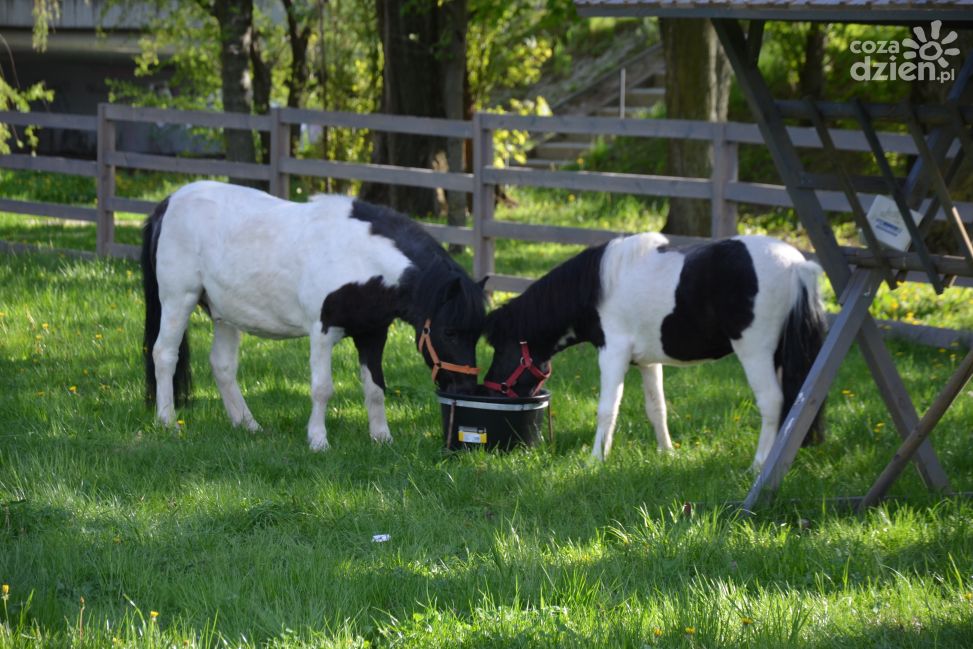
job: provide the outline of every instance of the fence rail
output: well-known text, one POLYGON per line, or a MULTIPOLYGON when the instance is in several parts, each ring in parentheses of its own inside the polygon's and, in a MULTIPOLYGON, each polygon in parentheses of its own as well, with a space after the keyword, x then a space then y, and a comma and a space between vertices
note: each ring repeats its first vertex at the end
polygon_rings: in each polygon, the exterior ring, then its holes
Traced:
MULTIPOLYGON (((737 204, 777 207, 792 206, 784 186, 739 180, 739 145, 763 145, 759 129, 752 124, 573 116, 546 117, 477 113, 472 121, 274 108, 266 116, 145 108, 101 103, 96 116, 0 112, 0 124, 95 131, 98 143, 96 161, 76 160, 62 157, 13 154, 0 157, 0 168, 41 171, 96 178, 98 200, 96 208, 0 199, 1 211, 97 223, 97 254, 135 257, 138 249, 114 241, 115 212, 150 213, 153 202, 116 196, 115 173, 121 168, 240 178, 268 181, 272 194, 288 197, 290 176, 330 178, 422 187, 473 194, 472 227, 422 224, 439 241, 470 246, 473 251, 475 276, 489 278, 488 288, 499 290, 522 290, 531 280, 495 273, 495 239, 590 245, 607 240, 620 233, 608 230, 508 222, 493 218, 497 185, 516 185, 710 200, 713 236, 720 237, 737 233, 737 204), (493 137, 501 129, 547 134, 578 134, 710 141, 713 154, 712 174, 707 178, 685 178, 660 175, 532 169, 494 164, 493 137), (472 174, 376 164, 293 158, 289 150, 290 130, 295 125, 359 129, 472 140, 472 174), (155 155, 119 150, 115 130, 120 121, 259 131, 270 135, 270 154, 265 164, 155 155)), ((830 129, 836 149, 851 152, 871 151, 863 134, 857 131, 830 129)), ((885 132, 879 137, 887 152, 910 155, 918 153, 911 136, 885 132)), ((816 192, 826 211, 849 212, 847 200, 834 178, 834 189, 816 192)), ((821 142, 814 128, 790 127, 790 134, 798 147, 821 148, 821 142)), ((853 179, 866 204, 883 187, 875 178, 859 177, 853 179)), ((964 222, 973 223, 973 203, 955 204, 964 222)))

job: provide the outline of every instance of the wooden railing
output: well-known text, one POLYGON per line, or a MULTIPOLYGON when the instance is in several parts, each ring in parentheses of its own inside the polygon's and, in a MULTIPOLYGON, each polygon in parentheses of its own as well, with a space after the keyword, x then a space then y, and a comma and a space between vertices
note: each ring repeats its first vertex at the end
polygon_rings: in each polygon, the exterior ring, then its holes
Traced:
MULTIPOLYGON (((15 126, 37 125, 42 127, 94 131, 97 135, 97 160, 88 161, 52 156, 17 154, 0 156, 0 168, 33 170, 96 178, 98 204, 94 208, 0 198, 0 211, 96 222, 98 255, 136 257, 138 248, 114 241, 115 211, 150 213, 154 202, 116 196, 115 173, 121 168, 264 180, 273 194, 287 198, 291 175, 376 182, 441 189, 472 194, 472 227, 422 224, 439 241, 471 246, 476 277, 489 277, 488 289, 520 292, 531 280, 496 273, 494 240, 503 239, 589 245, 606 241, 620 233, 609 230, 497 221, 493 212, 497 185, 516 185, 710 200, 713 237, 729 236, 737 232, 737 205, 741 203, 787 208, 791 203, 784 186, 739 180, 738 148, 742 144, 763 144, 758 128, 753 124, 590 117, 541 117, 478 113, 469 121, 275 108, 263 116, 193 111, 182 111, 100 104, 97 116, 0 112, 0 122, 15 126), (657 175, 535 169, 497 166, 494 159, 494 134, 498 129, 548 133, 700 140, 710 142, 714 150, 710 178, 686 178, 657 175), (472 173, 448 172, 385 165, 291 158, 288 144, 292 125, 311 125, 424 135, 472 140, 472 173), (257 131, 269 134, 270 148, 267 164, 144 154, 117 149, 116 127, 123 122, 166 124, 257 131)), ((847 151, 870 151, 864 137, 859 131, 832 130, 835 147, 847 151)), ((915 154, 915 146, 910 136, 887 133, 880 138, 888 153, 915 154)), ((834 190, 817 192, 825 210, 840 212, 850 209, 836 182, 834 190)), ((818 136, 812 128, 790 128, 797 147, 820 148, 818 136)), ((867 193, 884 191, 875 178, 859 177, 853 179, 867 205, 867 193)), ((973 203, 958 203, 964 221, 973 223, 973 203)))

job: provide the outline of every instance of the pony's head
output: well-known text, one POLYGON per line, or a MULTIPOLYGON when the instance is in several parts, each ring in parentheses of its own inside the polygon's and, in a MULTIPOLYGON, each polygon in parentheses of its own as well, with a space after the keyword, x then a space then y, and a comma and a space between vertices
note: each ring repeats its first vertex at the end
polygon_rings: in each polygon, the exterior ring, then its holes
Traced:
POLYGON ((451 269, 446 273, 426 272, 419 282, 417 288, 420 301, 420 326, 417 330, 417 344, 427 365, 432 369, 433 378, 440 390, 453 393, 473 392, 477 385, 476 344, 482 333, 485 320, 485 296, 482 283, 475 282, 461 271, 451 269))
MULTIPOLYGON (((501 308, 488 315, 485 325, 485 331, 488 342, 495 348, 493 360, 484 380, 484 386, 493 393, 509 397, 522 397, 535 395, 551 373, 550 358, 535 358, 526 336, 510 318, 510 309, 501 308)), ((545 355, 549 356, 548 352, 544 351, 545 355)))

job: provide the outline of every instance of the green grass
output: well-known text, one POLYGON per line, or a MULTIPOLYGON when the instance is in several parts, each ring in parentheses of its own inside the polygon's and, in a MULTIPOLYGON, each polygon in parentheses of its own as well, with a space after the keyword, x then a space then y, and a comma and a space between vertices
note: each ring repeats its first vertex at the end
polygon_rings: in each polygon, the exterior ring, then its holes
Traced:
MULTIPOLYGON (((256 435, 230 428, 207 365, 209 325, 199 313, 191 321, 196 397, 176 430, 157 426, 142 401, 140 272, 123 260, 87 262, 43 254, 0 257, 0 580, 11 590, 0 608, 0 647, 218 646, 335 647, 571 647, 965 647, 973 635, 973 503, 929 496, 912 469, 892 489, 899 500, 859 517, 827 507, 824 498, 863 493, 896 448, 896 437, 859 353, 853 352, 842 368, 830 399, 828 443, 800 452, 776 505, 748 521, 721 504, 745 496, 760 418, 736 360, 666 371, 670 424, 677 451, 660 456, 643 413, 637 374, 630 372, 613 453, 603 465, 589 461, 597 394, 595 350, 577 347, 557 357, 551 382, 556 441, 527 452, 444 456, 435 394, 406 326, 393 327, 385 359, 394 445, 378 447, 369 441, 353 345, 344 341, 334 354, 336 393, 328 410, 330 452, 312 455, 304 440, 309 409, 307 342, 243 339, 241 377, 243 392, 265 432, 256 435), (371 542, 377 532, 392 535, 388 543, 371 542)), ((936 431, 935 446, 956 490, 973 491, 973 458, 968 451, 973 398, 967 389, 936 431)), ((960 353, 892 344, 892 353, 921 412, 926 408, 960 353)), ((479 364, 488 366, 490 353, 484 344, 479 364)))

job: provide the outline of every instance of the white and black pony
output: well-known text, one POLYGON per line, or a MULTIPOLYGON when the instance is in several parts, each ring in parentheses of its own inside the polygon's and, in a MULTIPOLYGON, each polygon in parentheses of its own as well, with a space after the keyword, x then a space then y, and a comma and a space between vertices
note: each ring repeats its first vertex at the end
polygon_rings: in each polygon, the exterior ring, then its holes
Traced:
MULTIPOLYGON (((593 455, 601 460, 609 453, 626 371, 630 364, 638 365, 643 379, 646 413, 655 430, 659 450, 671 450, 662 380, 662 365, 686 365, 720 358, 735 351, 744 369, 763 419, 753 468, 758 471, 768 455, 783 416, 788 412, 822 343, 825 328, 817 281, 822 269, 791 246, 769 237, 745 236, 681 248, 669 247, 667 238, 658 234, 642 234, 618 238, 580 253, 535 282, 524 293, 488 315, 485 332, 496 351, 484 385, 491 390, 510 396, 533 395, 550 373, 549 361, 555 353, 577 343, 589 342, 597 346, 601 388, 593 455)), ((821 421, 815 421, 815 436, 820 431, 821 421)))
POLYGON ((475 388, 475 347, 485 321, 484 288, 473 281, 434 239, 412 220, 391 210, 338 195, 319 196, 304 204, 288 202, 257 190, 204 180, 186 185, 161 202, 143 227, 142 266, 146 313, 143 349, 149 400, 155 400, 158 418, 168 425, 174 420, 174 407, 188 396, 190 373, 186 333, 189 315, 200 304, 213 320, 214 332, 210 363, 230 420, 251 430, 260 429, 243 398, 236 380, 240 331, 268 338, 310 337, 311 409, 307 437, 312 450, 328 449, 325 421, 326 404, 332 395, 331 356, 334 344, 349 335, 357 347, 372 440, 391 441, 384 405, 384 382, 381 360, 389 326, 398 317, 415 327, 419 347, 440 389, 455 392, 475 388))

